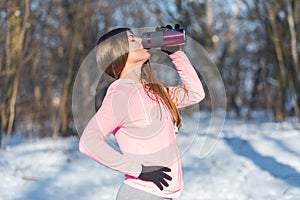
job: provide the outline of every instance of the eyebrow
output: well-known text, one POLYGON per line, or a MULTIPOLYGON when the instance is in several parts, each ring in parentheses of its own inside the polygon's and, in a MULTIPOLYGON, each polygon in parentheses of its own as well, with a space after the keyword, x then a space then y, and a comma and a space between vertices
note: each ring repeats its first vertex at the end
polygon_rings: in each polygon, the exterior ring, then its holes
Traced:
POLYGON ((131 34, 127 36, 130 37, 131 35, 132 38, 136 38, 135 37, 133 34, 131 34))

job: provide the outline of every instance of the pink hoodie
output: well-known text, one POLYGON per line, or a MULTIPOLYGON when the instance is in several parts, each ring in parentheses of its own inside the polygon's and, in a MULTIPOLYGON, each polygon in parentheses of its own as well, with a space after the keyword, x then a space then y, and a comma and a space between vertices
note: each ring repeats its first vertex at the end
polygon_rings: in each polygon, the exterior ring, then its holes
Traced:
MULTIPOLYGON (((85 129, 80 139, 79 148, 82 153, 93 159, 101 164, 125 174, 125 183, 138 189, 166 198, 178 198, 183 188, 183 181, 180 154, 175 135, 176 129, 174 125, 167 109, 163 104, 148 96, 140 82, 129 79, 118 79, 110 85, 100 108, 97 112, 91 119, 85 129), (136 178, 140 175, 142 168, 142 164, 146 166, 157 165, 169 167, 172 171, 167 173, 172 177, 168 187, 164 187, 163 192, 153 183, 136 178), (120 148, 121 153, 115 150, 104 141, 110 133, 113 133, 120 148)), ((205 94, 201 83, 194 69, 183 51, 178 51, 170 55, 174 65, 180 76, 183 86, 171 87, 169 91, 175 105, 179 108, 198 103, 204 98, 205 94), (188 91, 187 95, 182 87, 188 91)))

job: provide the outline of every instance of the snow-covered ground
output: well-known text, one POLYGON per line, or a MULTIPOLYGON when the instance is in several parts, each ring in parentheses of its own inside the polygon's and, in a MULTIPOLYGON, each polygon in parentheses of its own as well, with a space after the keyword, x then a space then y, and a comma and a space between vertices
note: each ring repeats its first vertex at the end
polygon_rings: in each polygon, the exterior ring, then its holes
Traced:
MULTIPOLYGON (((182 131, 177 137, 180 147, 183 152, 182 157, 185 185, 180 200, 225 200, 229 199, 236 200, 246 200, 250 199, 257 200, 285 199, 294 200, 300 199, 300 125, 293 119, 278 123, 274 123, 267 120, 246 122, 241 119, 227 118, 218 142, 212 152, 204 158, 200 158, 201 145, 206 137, 205 131, 209 123, 210 117, 203 115, 198 127, 197 120, 184 120, 182 131), (197 130, 196 138, 190 133, 197 130)), ((49 138, 36 140, 23 140, 19 137, 13 137, 9 147, 4 151, 0 151, 0 174, 1 178, 0 191, 0 199, 7 200, 50 200, 54 199, 61 200, 113 200, 124 176, 100 165, 78 152, 78 137, 60 138, 55 141, 49 138)))

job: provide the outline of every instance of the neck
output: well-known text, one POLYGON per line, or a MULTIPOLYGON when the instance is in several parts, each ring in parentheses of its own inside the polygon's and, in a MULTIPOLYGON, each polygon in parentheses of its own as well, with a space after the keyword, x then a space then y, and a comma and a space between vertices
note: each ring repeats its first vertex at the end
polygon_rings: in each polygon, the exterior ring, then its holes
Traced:
POLYGON ((141 77, 141 72, 142 64, 138 64, 134 65, 126 64, 126 65, 120 75, 120 78, 126 78, 138 81, 140 81, 141 77))

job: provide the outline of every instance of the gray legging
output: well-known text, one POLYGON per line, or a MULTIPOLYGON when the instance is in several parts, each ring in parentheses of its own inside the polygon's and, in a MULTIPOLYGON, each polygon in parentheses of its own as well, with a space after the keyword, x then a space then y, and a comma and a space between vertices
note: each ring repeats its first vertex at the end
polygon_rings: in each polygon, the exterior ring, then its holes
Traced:
POLYGON ((154 195, 151 194, 138 189, 132 187, 127 185, 128 184, 123 183, 120 188, 117 195, 116 200, 173 200, 169 198, 165 198, 154 195))

